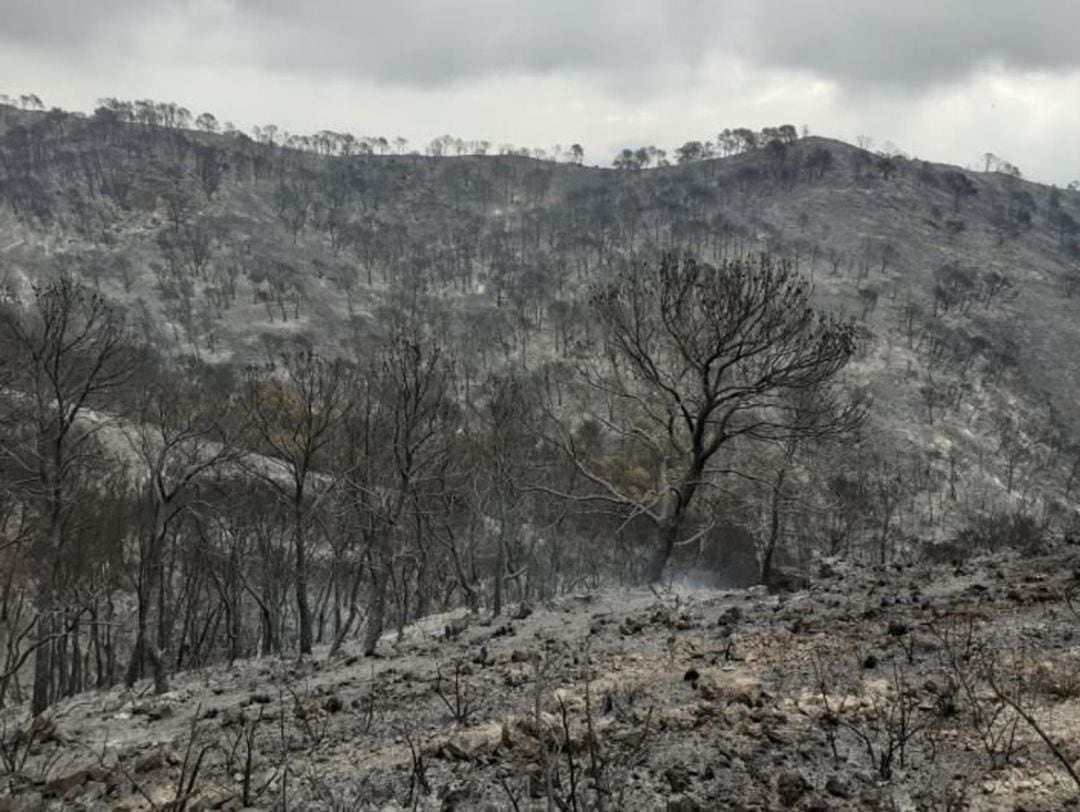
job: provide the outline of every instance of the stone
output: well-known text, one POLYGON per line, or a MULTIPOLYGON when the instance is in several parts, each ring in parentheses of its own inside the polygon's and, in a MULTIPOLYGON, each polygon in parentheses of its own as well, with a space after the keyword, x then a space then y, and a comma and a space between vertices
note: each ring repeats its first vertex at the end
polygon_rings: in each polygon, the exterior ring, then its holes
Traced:
POLYGON ((810 585, 809 578, 804 574, 794 570, 786 568, 776 567, 770 572, 765 585, 770 593, 798 592, 808 589, 810 585))
POLYGON ((44 807, 45 799, 39 792, 31 790, 21 790, 18 797, 0 797, 0 812, 36 812, 44 807))
POLYGON ((44 797, 49 798, 64 798, 74 789, 81 787, 89 781, 91 777, 88 770, 82 769, 68 775, 53 779, 47 782, 43 790, 44 797))
POLYGON ((187 809, 191 812, 204 812, 221 809, 231 802, 236 797, 236 793, 228 788, 220 786, 213 786, 202 790, 189 802, 187 809))
POLYGON ((741 705, 748 707, 760 706, 762 700, 763 690, 761 682, 754 677, 712 673, 704 675, 700 678, 699 684, 702 697, 710 701, 741 705))
POLYGON ((848 784, 837 776, 832 776, 826 781, 825 789, 828 794, 838 798, 845 799, 850 798, 851 794, 850 789, 848 784))
POLYGON ((237 725, 244 725, 247 721, 247 716, 242 708, 232 707, 224 710, 221 714, 221 726, 225 728, 237 725))
POLYGON ((907 634, 909 630, 907 624, 897 620, 892 620, 888 623, 887 630, 887 634, 892 637, 901 637, 907 634))
POLYGON ((470 617, 467 615, 461 617, 451 619, 446 625, 444 629, 444 635, 446 640, 451 641, 456 640, 463 632, 467 630, 470 624, 470 617))
POLYGON ((155 749, 140 757, 135 763, 134 770, 137 773, 142 773, 151 772, 160 769, 166 765, 167 759, 165 751, 161 749, 155 749))
POLYGON ((468 808, 468 802, 475 796, 476 792, 475 787, 471 784, 466 783, 462 785, 451 787, 445 790, 442 796, 440 812, 457 812, 468 808))
POLYGON ((806 792, 812 788, 808 781, 799 773, 789 772, 780 775, 777 781, 777 793, 783 805, 788 808, 794 807, 806 792))
POLYGON ((669 800, 666 807, 666 812, 704 812, 705 808, 699 801, 690 796, 683 795, 669 800))
POLYGON ((683 793, 690 789, 693 783, 693 778, 689 770, 684 766, 679 765, 668 768, 664 772, 664 778, 675 793, 683 793))
POLYGON ((722 626, 728 626, 736 624, 743 618, 743 611, 737 606, 732 606, 723 612, 718 619, 717 625, 722 626))

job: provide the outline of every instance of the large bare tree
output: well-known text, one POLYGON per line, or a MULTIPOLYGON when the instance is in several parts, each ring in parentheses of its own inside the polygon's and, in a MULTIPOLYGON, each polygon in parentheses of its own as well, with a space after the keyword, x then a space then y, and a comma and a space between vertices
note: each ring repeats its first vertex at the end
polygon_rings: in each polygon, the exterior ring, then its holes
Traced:
POLYGON ((438 344, 415 326, 396 326, 372 368, 374 406, 351 440, 363 446, 349 453, 353 461, 346 482, 347 491, 367 516, 371 580, 363 648, 365 655, 374 654, 385 624, 385 603, 395 564, 406 545, 407 519, 420 516, 420 505, 431 497, 431 490, 439 490, 438 463, 445 451, 446 440, 454 430, 454 410, 450 399, 453 369, 449 360, 438 344))
POLYGON ((90 411, 101 404, 102 398, 127 381, 136 363, 122 318, 102 297, 66 275, 34 289, 32 305, 25 309, 11 305, 0 308, 0 346, 9 390, 3 394, 24 430, 5 433, 0 449, 11 465, 23 471, 21 482, 26 500, 34 506, 37 528, 37 631, 32 712, 41 713, 52 700, 53 665, 48 641, 61 632, 56 607, 57 578, 66 545, 73 540, 68 521, 80 483, 80 471, 101 455, 95 438, 106 422, 104 415, 90 411))
POLYGON ((323 465, 343 419, 349 411, 349 369, 341 360, 329 360, 312 351, 301 349, 282 355, 278 377, 256 379, 249 388, 247 402, 252 424, 262 449, 284 465, 284 471, 276 471, 255 460, 252 470, 268 482, 290 508, 295 562, 295 586, 298 616, 300 654, 310 654, 312 649, 312 615, 308 591, 310 556, 308 540, 312 503, 327 493, 333 484, 329 468, 323 465))
POLYGON ((140 483, 140 523, 137 592, 138 605, 137 630, 125 681, 130 688, 141 675, 145 663, 150 662, 157 694, 169 690, 164 656, 168 647, 165 618, 161 616, 168 580, 166 576, 166 551, 177 524, 195 500, 200 482, 209 478, 215 470, 236 457, 227 407, 226 394, 201 381, 198 366, 167 368, 160 363, 160 373, 152 376, 135 396, 135 423, 123 432, 137 460, 140 483), (182 378, 180 384, 168 379, 168 374, 182 378))
POLYGON ((700 528, 687 529, 689 512, 700 490, 739 470, 730 459, 720 462, 720 451, 737 440, 779 439, 832 433, 857 423, 865 409, 859 398, 844 399, 830 388, 855 351, 854 324, 818 313, 813 306, 811 285, 788 262, 763 255, 727 261, 714 267, 687 256, 667 255, 658 262, 631 263, 593 289, 590 306, 603 332, 605 359, 582 370, 593 394, 605 394, 608 410, 591 415, 613 434, 651 449, 656 465, 651 487, 629 487, 577 450, 571 431, 556 437, 592 488, 589 498, 607 502, 648 519, 655 527, 655 542, 645 575, 652 582, 660 579, 675 545, 700 536, 700 528), (798 395, 813 390, 813 399, 798 395))

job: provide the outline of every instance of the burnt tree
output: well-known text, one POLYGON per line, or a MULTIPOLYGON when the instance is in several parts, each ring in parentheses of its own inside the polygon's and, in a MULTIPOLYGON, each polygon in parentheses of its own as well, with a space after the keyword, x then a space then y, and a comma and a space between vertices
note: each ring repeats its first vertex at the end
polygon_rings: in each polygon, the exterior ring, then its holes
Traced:
POLYGON ((619 434, 641 438, 654 447, 660 462, 654 488, 629 493, 575 454, 575 465, 594 487, 597 498, 613 502, 648 518, 655 527, 655 543, 645 574, 650 581, 660 580, 672 551, 686 536, 690 509, 699 490, 738 470, 717 462, 720 451, 737 439, 772 441, 822 435, 856 424, 866 408, 861 399, 835 396, 830 387, 855 352, 854 324, 817 313, 812 304, 812 288, 790 262, 763 255, 727 261, 715 267, 686 256, 667 255, 657 263, 633 263, 593 290, 590 304, 603 333, 608 362, 603 370, 585 373, 590 384, 615 402, 607 426, 619 434), (800 396, 814 390, 814 398, 800 396))

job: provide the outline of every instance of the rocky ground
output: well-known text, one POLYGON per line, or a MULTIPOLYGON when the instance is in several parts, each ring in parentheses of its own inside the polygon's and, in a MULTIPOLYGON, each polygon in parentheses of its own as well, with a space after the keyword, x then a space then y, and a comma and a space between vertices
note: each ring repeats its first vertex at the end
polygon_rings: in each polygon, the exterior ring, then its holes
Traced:
POLYGON ((1080 807, 1080 549, 1069 547, 1039 556, 999 554, 966 562, 875 569, 819 560, 797 591, 613 590, 564 597, 545 606, 515 608, 510 617, 488 620, 457 615, 432 618, 387 641, 379 659, 363 659, 348 652, 330 661, 323 650, 307 661, 249 661, 180 676, 169 694, 155 698, 146 685, 78 696, 33 723, 16 709, 4 715, 0 810, 290 809, 567 810, 1052 810, 1080 807))

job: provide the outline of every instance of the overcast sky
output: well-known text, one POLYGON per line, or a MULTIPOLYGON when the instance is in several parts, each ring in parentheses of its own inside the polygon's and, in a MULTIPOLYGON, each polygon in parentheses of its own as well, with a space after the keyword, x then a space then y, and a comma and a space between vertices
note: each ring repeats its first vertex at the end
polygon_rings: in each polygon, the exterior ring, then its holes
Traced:
POLYGON ((689 139, 713 139, 722 128, 790 123, 849 141, 863 134, 919 157, 975 166, 988 150, 1017 165, 1033 180, 1063 184, 1080 177, 1080 0, 581 0, 172 0, 0 0, 0 93, 37 93, 47 105, 90 112, 101 96, 177 101, 197 113, 207 110, 242 127, 271 123, 296 134, 331 129, 366 135, 403 136, 416 148, 442 133, 532 147, 583 143, 587 162, 607 163, 618 148, 654 144, 670 150, 689 139))

